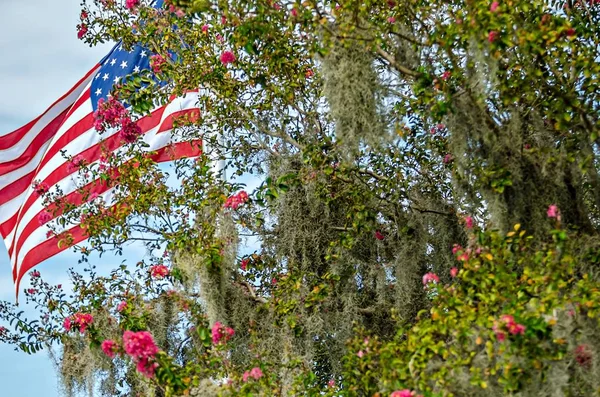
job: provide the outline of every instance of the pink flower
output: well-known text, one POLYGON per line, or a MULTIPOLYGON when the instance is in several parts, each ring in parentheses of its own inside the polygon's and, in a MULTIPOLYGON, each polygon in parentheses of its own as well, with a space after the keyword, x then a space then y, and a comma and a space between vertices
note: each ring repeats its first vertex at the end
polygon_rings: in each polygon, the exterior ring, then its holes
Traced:
POLYGON ((515 323, 514 318, 512 315, 503 315, 502 317, 501 315, 501 320, 506 324, 508 325, 513 324, 515 323))
POLYGON ((142 130, 137 124, 137 123, 132 120, 128 117, 125 117, 122 121, 122 128, 119 132, 119 134, 123 140, 127 143, 132 143, 137 140, 138 136, 142 134, 142 130))
POLYGON ((396 22, 396 18, 392 16, 392 17, 387 18, 387 22, 391 24, 395 23, 396 22))
POLYGON ((213 344, 218 344, 223 342, 224 343, 228 341, 234 336, 235 332, 232 328, 223 326, 220 322, 215 322, 211 330, 212 340, 213 344))
POLYGON ((249 259, 245 258, 247 259, 243 259, 240 264, 240 268, 244 271, 246 271, 247 267, 247 266, 249 263, 249 259))
POLYGON ((553 204, 554 205, 550 205, 547 210, 547 216, 550 218, 556 218, 560 220, 560 212, 557 206, 553 204))
POLYGON ((469 260, 469 254, 465 252, 465 253, 462 254, 457 257, 457 260, 462 261, 464 262, 469 260))
POLYGON ((27 288, 27 293, 31 295, 33 295, 37 293, 37 290, 33 288, 29 288, 28 290, 27 288))
POLYGON ((84 333, 90 324, 91 325, 93 322, 93 317, 91 314, 87 313, 77 313, 72 317, 73 322, 79 326, 79 332, 84 333))
POLYGON ((0 326, 0 335, 1 335, 7 332, 8 331, 6 327, 2 326, 0 326))
POLYGON ((309 70, 306 70, 305 74, 305 78, 308 79, 312 78, 314 75, 314 71, 311 69, 307 69, 309 70))
POLYGON ((63 322, 63 327, 67 332, 71 330, 72 325, 70 317, 66 317, 63 322))
POLYGON ((48 211, 44 210, 41 212, 40 212, 37 218, 40 225, 43 225, 49 222, 52 218, 52 216, 48 211))
POLYGON ((291 15, 295 18, 298 17, 298 13, 297 9, 293 8, 291 11, 291 15))
POLYGON ((492 12, 496 12, 499 6, 499 2, 498 1, 494 1, 494 3, 493 1, 490 7, 490 11, 492 12))
POLYGON ((127 301, 121 301, 117 306, 117 311, 120 313, 124 311, 127 307, 128 304, 127 301))
POLYGON ((85 165, 85 161, 83 157, 81 155, 77 155, 70 160, 67 166, 67 170, 70 174, 78 170, 83 166, 85 165))
POLYGON ((226 50, 228 51, 223 52, 220 57, 220 60, 223 65, 227 65, 227 64, 235 62, 236 58, 232 51, 226 50))
POLYGON ((253 367, 250 372, 250 376, 257 380, 261 378, 263 375, 263 373, 259 367, 253 367))
POLYGON ((248 194, 244 191, 240 191, 238 194, 230 196, 226 201, 224 204, 224 208, 231 208, 235 210, 236 209, 241 205, 248 201, 250 199, 249 198, 248 194))
POLYGON ((506 334, 503 332, 498 331, 495 335, 496 335, 497 340, 500 342, 504 342, 506 338, 506 334))
POLYGON ((390 394, 390 397, 410 397, 414 396, 414 392, 413 392, 408 389, 403 389, 405 390, 399 390, 395 391, 390 394))
POLYGON ((380 240, 384 240, 385 237, 378 229, 375 233, 375 237, 376 239, 382 241, 380 240))
POLYGON ((327 388, 331 388, 335 387, 335 380, 331 379, 330 381, 329 379, 327 386, 329 387, 327 388))
POLYGON ((450 154, 446 154, 443 159, 443 163, 446 164, 450 163, 453 159, 452 155, 450 154))
POLYGON ((158 54, 150 56, 150 65, 154 73, 160 73, 162 70, 163 65, 166 63, 166 59, 162 56, 158 54))
POLYGON ((242 378, 243 378, 243 382, 247 382, 250 376, 250 372, 249 371, 245 371, 242 378))
POLYGON ((163 265, 155 265, 150 268, 150 272, 152 277, 157 279, 161 279, 169 275, 170 271, 167 266, 163 265))
POLYGON ((451 72, 449 71, 444 71, 444 72, 441 77, 443 79, 441 80, 447 81, 451 76, 451 72))
POLYGON ((35 193, 41 196, 45 194, 49 191, 49 187, 46 183, 42 182, 34 182, 33 186, 35 193))
POLYGON ((488 41, 491 43, 493 43, 497 38, 499 34, 497 31, 490 31, 488 35, 488 41))
POLYGON ((466 218, 465 216, 465 225, 467 229, 472 229, 474 225, 473 218, 471 216, 467 216, 466 218))
POLYGON ((102 342, 101 347, 102 350, 108 357, 113 358, 115 357, 115 353, 117 349, 117 345, 115 341, 109 339, 102 342))
POLYGON ((592 363, 593 356, 592 355, 591 349, 587 345, 583 344, 577 346, 574 353, 575 353, 575 358, 578 364, 583 367, 590 367, 592 363))
POLYGON ((423 277, 423 285, 426 285, 431 282, 435 282, 437 283, 440 281, 438 276, 434 273, 430 272, 428 273, 426 273, 423 277))
POLYGON ((227 23, 227 19, 226 16, 222 15, 221 18, 221 24, 224 25, 227 23))
POLYGON ((159 350, 154 341, 153 337, 149 332, 145 331, 134 332, 130 331, 125 331, 123 335, 123 345, 125 352, 135 360, 147 359, 155 356, 159 350))
POLYGON ((456 267, 452 267, 450 271, 450 274, 452 278, 455 278, 457 276, 458 272, 458 268, 456 267))
POLYGON ((88 32, 88 28, 86 24, 82 24, 78 25, 78 30, 77 35, 78 39, 82 39, 86 34, 88 32))
POLYGON ((30 273, 30 274, 32 278, 39 278, 41 274, 40 273, 39 271, 35 270, 30 273))
POLYGON ((462 248, 460 245, 456 244, 454 244, 452 249, 452 253, 455 254, 459 251, 463 249, 462 248))
POLYGON ((209 27, 209 25, 205 24, 201 27, 202 32, 205 33, 208 31, 209 27))
POLYGON ((137 371, 141 373, 147 378, 153 378, 155 374, 155 370, 158 366, 158 363, 152 361, 151 358, 145 357, 143 357, 138 360, 137 359, 136 367, 137 371))
POLYGON ((104 131, 105 127, 103 126, 115 127, 121 123, 126 117, 128 113, 124 106, 115 98, 111 96, 106 102, 104 98, 98 99, 98 106, 96 111, 94 114, 94 126, 97 131, 104 131))
POLYGON ((130 10, 131 10, 138 6, 139 4, 139 0, 126 0, 125 7, 130 10))
POLYGON ((574 28, 570 28, 565 31, 566 36, 570 37, 575 35, 576 34, 576 30, 574 28))
POLYGON ((357 354, 358 357, 361 358, 365 355, 364 354, 363 350, 360 350, 357 354))
POLYGON ((524 335, 525 329, 526 331, 526 326, 522 325, 523 324, 512 323, 507 326, 510 333, 514 335, 520 334, 518 335, 524 335))

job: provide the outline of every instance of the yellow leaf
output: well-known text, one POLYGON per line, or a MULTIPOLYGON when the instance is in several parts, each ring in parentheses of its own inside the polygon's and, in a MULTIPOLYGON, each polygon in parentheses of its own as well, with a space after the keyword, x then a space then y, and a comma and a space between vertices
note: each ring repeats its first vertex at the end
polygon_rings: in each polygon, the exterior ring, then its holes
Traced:
POLYGON ((484 389, 488 388, 487 387, 487 383, 484 381, 483 380, 480 384, 480 387, 484 389))
POLYGON ((490 261, 492 261, 494 259, 492 255, 488 253, 489 254, 484 255, 486 256, 484 257, 490 261))
POLYGON ((521 225, 519 224, 515 224, 514 229, 516 231, 518 231, 520 229, 521 225))
POLYGON ((482 338, 481 337, 477 337, 476 342, 477 345, 481 345, 483 342, 482 338))

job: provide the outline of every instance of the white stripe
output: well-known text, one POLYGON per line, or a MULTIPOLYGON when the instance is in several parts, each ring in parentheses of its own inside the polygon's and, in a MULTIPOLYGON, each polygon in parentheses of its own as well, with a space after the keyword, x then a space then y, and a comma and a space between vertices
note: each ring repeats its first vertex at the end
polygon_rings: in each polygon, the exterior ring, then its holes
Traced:
MULTIPOLYGON (((47 149, 50 144, 50 140, 44 144, 32 159, 26 164, 21 167, 1 176, 0 174, 0 194, 2 190, 25 175, 35 170, 39 165, 47 149)), ((0 211, 3 211, 3 206, 0 206, 0 211)))
POLYGON ((78 85, 62 100, 47 110, 46 112, 26 133, 16 144, 4 150, 0 150, 0 158, 2 161, 0 164, 12 161, 19 158, 43 129, 59 115, 67 109, 79 98, 93 76, 93 73, 87 80, 78 85))

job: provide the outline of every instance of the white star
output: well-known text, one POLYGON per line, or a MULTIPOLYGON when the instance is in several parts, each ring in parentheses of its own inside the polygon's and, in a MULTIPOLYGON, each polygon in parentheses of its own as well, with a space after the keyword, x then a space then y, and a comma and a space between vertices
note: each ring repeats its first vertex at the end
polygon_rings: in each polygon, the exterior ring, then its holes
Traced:
POLYGON ((104 81, 108 80, 109 76, 109 74, 107 73, 105 73, 102 78, 104 81))
POLYGON ((123 49, 122 43, 118 48, 119 51, 122 51, 123 49))
POLYGON ((113 58, 110 63, 111 66, 114 66, 117 61, 116 62, 116 58, 113 58))
POLYGON ((136 65, 133 70, 133 72, 137 73, 138 72, 140 71, 140 67, 136 65))
POLYGON ((147 56, 147 54, 146 50, 143 50, 140 54, 140 55, 142 58, 147 56))
POLYGON ((98 96, 100 96, 102 94, 102 90, 99 88, 95 91, 95 95, 98 96))
POLYGON ((120 79, 120 77, 118 76, 113 80, 114 84, 115 84, 119 83, 120 79))
POLYGON ((123 61, 120 66, 123 70, 124 69, 127 67, 127 62, 125 61, 123 61))

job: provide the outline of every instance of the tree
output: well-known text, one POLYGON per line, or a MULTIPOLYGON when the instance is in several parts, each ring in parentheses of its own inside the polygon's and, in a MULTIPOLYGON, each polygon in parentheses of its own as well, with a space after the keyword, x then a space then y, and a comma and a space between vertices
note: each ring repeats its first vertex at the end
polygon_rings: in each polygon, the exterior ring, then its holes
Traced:
MULTIPOLYGON (((149 255, 134 267, 124 265, 107 277, 72 273, 76 288, 72 299, 34 274, 34 288, 25 294, 43 309, 41 325, 22 318, 11 304, 0 306, 0 318, 14 319, 15 331, 3 330, 0 337, 28 352, 60 342, 61 373, 69 392, 100 380, 104 395, 470 395, 589 395, 598 393, 598 232, 600 189, 598 174, 600 4, 596 2, 441 0, 305 2, 173 0, 156 10, 143 1, 84 1, 80 36, 90 44, 121 38, 125 47, 141 43, 152 52, 151 70, 135 74, 116 91, 112 106, 128 102, 134 115, 146 115, 155 103, 200 87, 201 120, 180 120, 182 137, 203 139, 211 152, 197 161, 177 161, 176 170, 182 186, 169 187, 166 175, 134 141, 129 147, 130 161, 108 156, 102 167, 88 166, 89 178, 103 177, 118 186, 117 207, 68 208, 64 219, 83 217, 92 250, 119 252, 126 243, 141 239, 153 253, 166 247, 164 255, 149 255), (224 158, 234 174, 261 177, 262 185, 248 194, 240 184, 220 180, 211 170, 208 158, 224 158), (257 251, 248 255, 239 250, 242 237, 255 238, 257 251)), ((47 195, 48 203, 67 208, 59 193, 47 195)))

